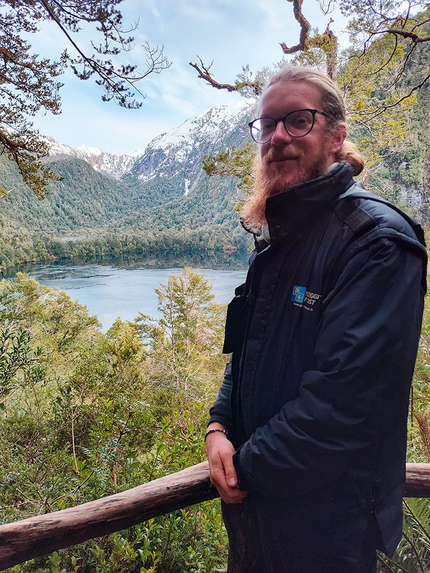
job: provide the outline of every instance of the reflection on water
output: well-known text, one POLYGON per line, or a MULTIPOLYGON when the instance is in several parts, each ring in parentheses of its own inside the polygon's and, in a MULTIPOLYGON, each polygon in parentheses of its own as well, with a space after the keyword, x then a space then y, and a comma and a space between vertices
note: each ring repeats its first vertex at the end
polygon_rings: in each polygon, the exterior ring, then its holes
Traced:
MULTIPOLYGON (((217 253, 211 257, 206 254, 174 254, 168 253, 146 256, 131 255, 112 257, 92 257, 88 259, 74 259, 73 262, 63 261, 58 261, 46 266, 53 267, 80 266, 97 264, 103 266, 109 266, 128 269, 151 268, 163 269, 172 268, 181 268, 188 266, 194 269, 199 269, 206 268, 224 270, 246 270, 247 266, 248 253, 241 251, 233 253, 217 253)), ((1 276, 5 278, 11 278, 18 272, 22 272, 30 274, 37 268, 41 266, 33 263, 27 263, 15 268, 3 269, 1 276)))
POLYGON ((33 266, 19 269, 43 285, 64 290, 74 299, 87 306, 90 314, 97 316, 106 331, 119 316, 123 320, 134 320, 139 312, 155 317, 160 315, 157 307, 158 299, 154 289, 167 282, 171 274, 180 275, 184 266, 189 266, 200 271, 212 286, 216 301, 225 304, 231 300, 235 287, 244 281, 247 265, 246 256, 237 257, 226 255, 220 258, 199 259, 187 257, 166 260, 153 258, 140 260, 111 260, 107 263, 73 264, 55 264, 33 266), (227 264, 222 266, 223 258, 227 264))

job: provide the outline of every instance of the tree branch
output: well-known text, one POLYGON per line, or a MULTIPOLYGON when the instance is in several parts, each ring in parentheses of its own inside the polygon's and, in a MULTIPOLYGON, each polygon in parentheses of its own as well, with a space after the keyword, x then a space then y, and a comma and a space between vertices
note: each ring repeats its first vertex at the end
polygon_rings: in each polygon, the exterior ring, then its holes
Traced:
POLYGON ((188 64, 197 71, 199 78, 205 80, 213 87, 220 90, 226 90, 230 92, 240 92, 244 88, 249 87, 255 95, 260 95, 263 87, 261 83, 257 81, 254 82, 245 80, 238 82, 235 84, 220 83, 215 80, 210 72, 213 62, 208 67, 204 64, 201 58, 199 57, 200 65, 191 62, 188 64))
POLYGON ((289 48, 283 41, 280 45, 285 55, 290 55, 297 52, 305 52, 315 48, 320 48, 326 55, 326 62, 327 73, 332 80, 336 76, 337 70, 337 61, 338 43, 336 35, 330 30, 330 26, 333 22, 332 17, 323 34, 310 36, 311 25, 303 14, 302 10, 303 0, 287 0, 293 3, 293 14, 300 27, 299 43, 289 48))
MULTIPOLYGON (((176 473, 110 496, 67 509, 38 516, 0 526, 0 571, 24 561, 48 554, 59 549, 69 547, 90 539, 113 533, 145 521, 153 517, 161 515, 218 497, 216 490, 210 486, 208 462, 203 462, 176 473)), ((406 464, 406 481, 404 497, 430 497, 430 464, 406 464)))
POLYGON ((194 63, 190 62, 189 65, 195 69, 198 73, 198 77, 205 80, 213 87, 220 90, 224 89, 230 92, 238 91, 237 86, 230 84, 222 84, 216 81, 213 77, 209 70, 212 66, 213 62, 208 66, 204 64, 199 56, 198 57, 200 62, 200 66, 194 63))
POLYGON ((426 42, 430 42, 430 35, 422 36, 417 35, 416 33, 398 29, 394 28, 391 28, 377 32, 380 34, 384 34, 387 33, 392 34, 398 36, 402 36, 403 38, 410 39, 415 44, 426 42))
POLYGON ((309 22, 305 17, 302 12, 302 8, 303 0, 287 0, 293 3, 293 13, 296 20, 299 23, 300 27, 299 43, 296 45, 289 48, 283 41, 280 45, 285 55, 291 54, 300 51, 305 51, 309 49, 309 33, 311 29, 311 26, 309 22))

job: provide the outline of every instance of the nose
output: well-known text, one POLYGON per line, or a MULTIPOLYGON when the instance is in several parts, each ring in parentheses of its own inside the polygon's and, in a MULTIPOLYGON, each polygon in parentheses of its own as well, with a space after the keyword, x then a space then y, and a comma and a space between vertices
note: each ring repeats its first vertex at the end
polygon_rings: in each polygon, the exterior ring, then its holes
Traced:
POLYGON ((286 129, 283 121, 279 120, 276 125, 271 141, 272 145, 277 146, 282 146, 286 145, 291 142, 292 138, 286 129))

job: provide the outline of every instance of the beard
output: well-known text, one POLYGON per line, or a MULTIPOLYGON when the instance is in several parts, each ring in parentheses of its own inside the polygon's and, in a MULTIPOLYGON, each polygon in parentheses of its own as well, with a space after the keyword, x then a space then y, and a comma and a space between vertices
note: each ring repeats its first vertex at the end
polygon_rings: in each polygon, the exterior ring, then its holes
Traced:
POLYGON ((290 174, 288 166, 277 170, 272 174, 270 172, 271 162, 270 164, 271 156, 269 155, 262 161, 259 156, 255 157, 253 168, 253 172, 254 182, 252 195, 245 204, 242 213, 242 220, 244 225, 251 230, 257 230, 263 225, 267 223, 265 215, 266 200, 270 197, 284 191, 292 186, 310 181, 322 175, 326 172, 326 160, 320 159, 300 170, 296 170, 294 174, 290 174))
POLYGON ((271 163, 273 160, 287 158, 284 154, 271 150, 263 159, 259 159, 257 166, 256 164, 255 179, 256 187, 261 187, 264 191, 266 198, 284 191, 290 187, 313 180, 324 174, 327 166, 327 158, 319 156, 313 161, 294 169, 288 164, 279 166, 279 163, 271 163))

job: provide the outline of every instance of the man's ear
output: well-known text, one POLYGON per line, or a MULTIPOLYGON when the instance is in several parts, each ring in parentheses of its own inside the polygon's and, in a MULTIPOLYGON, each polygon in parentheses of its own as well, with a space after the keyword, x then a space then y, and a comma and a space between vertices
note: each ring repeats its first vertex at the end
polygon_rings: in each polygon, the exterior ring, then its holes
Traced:
POLYGON ((337 155, 340 151, 347 136, 347 131, 345 123, 342 122, 337 125, 335 130, 332 134, 332 150, 331 150, 334 155, 337 155))

